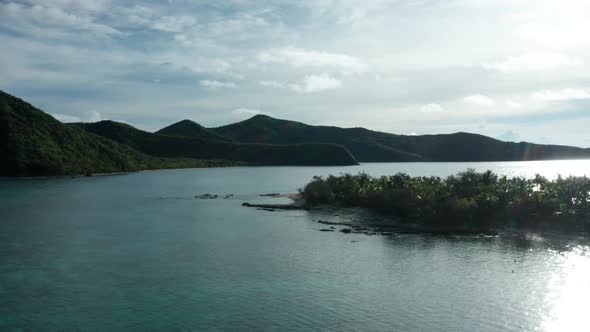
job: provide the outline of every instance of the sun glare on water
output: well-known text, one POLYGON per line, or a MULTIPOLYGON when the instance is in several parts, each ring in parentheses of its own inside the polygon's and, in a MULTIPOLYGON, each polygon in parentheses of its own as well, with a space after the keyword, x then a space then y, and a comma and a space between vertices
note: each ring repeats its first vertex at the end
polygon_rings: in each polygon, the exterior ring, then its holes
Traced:
POLYGON ((588 309, 588 302, 590 298, 590 247, 586 246, 576 248, 559 258, 561 267, 556 270, 549 282, 548 292, 546 300, 550 303, 550 310, 544 322, 543 326, 545 331, 589 331, 588 320, 590 312, 588 309))
POLYGON ((551 180, 555 180, 560 175, 564 177, 573 176, 590 176, 590 160, 555 160, 551 161, 539 161, 517 162, 508 162, 500 164, 498 172, 506 175, 510 177, 520 176, 522 177, 533 178, 537 173, 551 180))

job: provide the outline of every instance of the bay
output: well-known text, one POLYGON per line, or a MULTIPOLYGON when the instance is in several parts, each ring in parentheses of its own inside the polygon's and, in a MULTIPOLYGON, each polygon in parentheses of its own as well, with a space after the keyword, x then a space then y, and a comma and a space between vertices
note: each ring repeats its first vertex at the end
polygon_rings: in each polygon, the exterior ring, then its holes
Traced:
POLYGON ((242 202, 278 201, 259 194, 295 192, 315 175, 367 172, 372 175, 408 174, 446 176, 470 168, 493 171, 510 176, 534 176, 535 172, 551 178, 561 175, 590 175, 590 161, 544 161, 540 162, 363 164, 351 167, 246 167, 153 171, 122 175, 68 178, 0 179, 0 331, 214 331, 218 330, 449 331, 586 331, 587 304, 590 298, 590 246, 584 238, 447 237, 420 235, 372 236, 321 231, 316 212, 296 211, 271 212, 241 207, 242 202), (228 199, 200 200, 193 196, 204 194, 235 194, 228 199))

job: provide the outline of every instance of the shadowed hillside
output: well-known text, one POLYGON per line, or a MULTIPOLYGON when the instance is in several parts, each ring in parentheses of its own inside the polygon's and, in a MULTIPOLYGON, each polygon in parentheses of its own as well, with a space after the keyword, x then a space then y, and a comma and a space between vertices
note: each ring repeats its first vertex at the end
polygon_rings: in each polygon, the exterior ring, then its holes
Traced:
POLYGON ((93 133, 113 140, 126 145, 150 155, 164 157, 179 157, 203 159, 220 159, 246 162, 257 165, 351 165, 356 164, 355 159, 346 149, 339 145, 319 143, 282 145, 260 144, 238 144, 216 140, 211 140, 198 137, 172 136, 146 132, 135 128, 129 125, 112 121, 103 121, 95 123, 85 123, 71 124, 71 126, 81 128, 93 133))
MULTIPOLYGON (((20 99, 0 91, 0 155, 2 159, 0 166, 0 176, 62 175, 134 171, 144 169, 179 167, 201 167, 210 165, 208 161, 177 159, 171 160, 151 157, 108 139, 94 135, 75 127, 66 126, 49 115, 20 99)), ((215 166, 223 163, 214 162, 215 166)))
POLYGON ((298 122, 276 119, 263 115, 256 115, 248 120, 212 129, 216 133, 240 142, 249 143, 291 144, 311 142, 323 142, 343 145, 361 162, 454 161, 512 161, 558 159, 573 159, 590 158, 590 150, 581 148, 553 145, 542 145, 522 142, 520 143, 504 142, 478 134, 461 133, 438 135, 406 136, 373 131, 362 128, 343 128, 327 126, 312 126, 298 122))
POLYGON ((211 130, 208 129, 193 121, 189 120, 183 120, 178 122, 157 131, 156 134, 184 137, 197 138, 208 140, 227 141, 232 141, 228 138, 220 135, 211 130))
POLYGON ((205 128, 190 120, 184 120, 162 129, 156 133, 145 132, 127 124, 110 121, 91 123, 64 124, 22 100, 0 91, 0 153, 2 157, 0 176, 78 174, 129 171, 146 169, 219 166, 237 164, 264 165, 354 165, 357 160, 365 162, 450 161, 507 161, 590 158, 590 150, 575 147, 504 142, 477 134, 461 133, 441 135, 406 136, 373 131, 362 128, 342 128, 326 126, 315 126, 258 115, 244 121, 217 128, 205 128))

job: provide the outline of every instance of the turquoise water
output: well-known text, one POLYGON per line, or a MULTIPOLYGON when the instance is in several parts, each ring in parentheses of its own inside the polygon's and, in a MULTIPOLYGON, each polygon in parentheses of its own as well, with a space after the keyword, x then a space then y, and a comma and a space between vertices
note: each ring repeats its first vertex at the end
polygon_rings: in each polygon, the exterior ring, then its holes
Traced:
POLYGON ((481 170, 493 169, 502 174, 530 176, 537 172, 549 176, 590 173, 590 161, 562 162, 501 163, 366 164, 353 167, 277 167, 171 170, 86 178, 69 178, 0 180, 0 331, 203 331, 214 330, 455 331, 587 331, 586 319, 590 290, 590 246, 584 239, 446 237, 412 235, 382 236, 319 232, 322 215, 303 211, 266 212, 240 206, 242 202, 277 201, 258 194, 294 192, 314 175, 364 171, 376 175, 405 171, 413 175, 445 175, 471 167, 481 170), (199 200, 192 197, 204 193, 237 195, 231 199, 199 200))

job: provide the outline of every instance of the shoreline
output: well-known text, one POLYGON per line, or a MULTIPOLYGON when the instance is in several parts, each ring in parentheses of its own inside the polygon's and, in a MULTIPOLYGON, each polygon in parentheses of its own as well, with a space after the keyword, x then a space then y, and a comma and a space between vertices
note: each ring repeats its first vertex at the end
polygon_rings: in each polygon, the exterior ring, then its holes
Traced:
POLYGON ((223 168, 240 167, 244 167, 244 165, 229 165, 225 166, 217 165, 215 166, 191 167, 156 168, 150 168, 131 171, 99 172, 101 173, 75 174, 47 175, 43 175, 33 176, 29 175, 17 176, 0 176, 0 179, 20 179, 25 180, 40 179, 63 178, 80 178, 87 177, 104 176, 108 176, 127 175, 137 173, 154 171, 171 170, 197 169, 214 168, 223 168))
POLYGON ((573 158, 569 159, 545 159, 523 160, 502 160, 480 161, 401 161, 373 162, 375 161, 360 162, 356 164, 346 165, 269 165, 245 164, 238 162, 234 164, 197 167, 192 166, 190 167, 152 168, 141 169, 132 171, 125 171, 105 172, 85 174, 67 174, 45 175, 0 175, 0 179, 34 179, 57 178, 96 176, 121 175, 150 171, 171 170, 196 169, 209 168, 222 168, 245 167, 249 168, 270 167, 352 167, 367 164, 410 164, 414 163, 419 164, 451 164, 474 163, 478 164, 493 163, 506 163, 541 162, 566 161, 590 161, 590 158, 573 158))
POLYGON ((336 221, 331 221, 320 219, 315 221, 320 225, 332 227, 317 230, 324 232, 336 232, 371 235, 416 234, 439 236, 477 236, 524 237, 529 237, 533 235, 552 236, 565 236, 569 238, 581 237, 590 239, 590 229, 584 231, 562 230, 554 228, 541 226, 536 228, 517 228, 501 227, 479 228, 448 226, 427 226, 414 222, 402 223, 399 218, 381 214, 364 207, 348 207, 340 204, 326 205, 311 205, 306 202, 302 194, 277 194, 260 196, 283 197, 291 199, 293 203, 283 204, 274 204, 270 203, 256 204, 245 202, 240 205, 244 207, 256 208, 259 210, 273 212, 295 210, 308 211, 323 214, 327 217, 340 217, 342 212, 353 210, 357 212, 370 214, 372 220, 376 219, 383 220, 393 220, 388 223, 367 223, 336 221), (338 230, 335 226, 340 226, 338 230))

